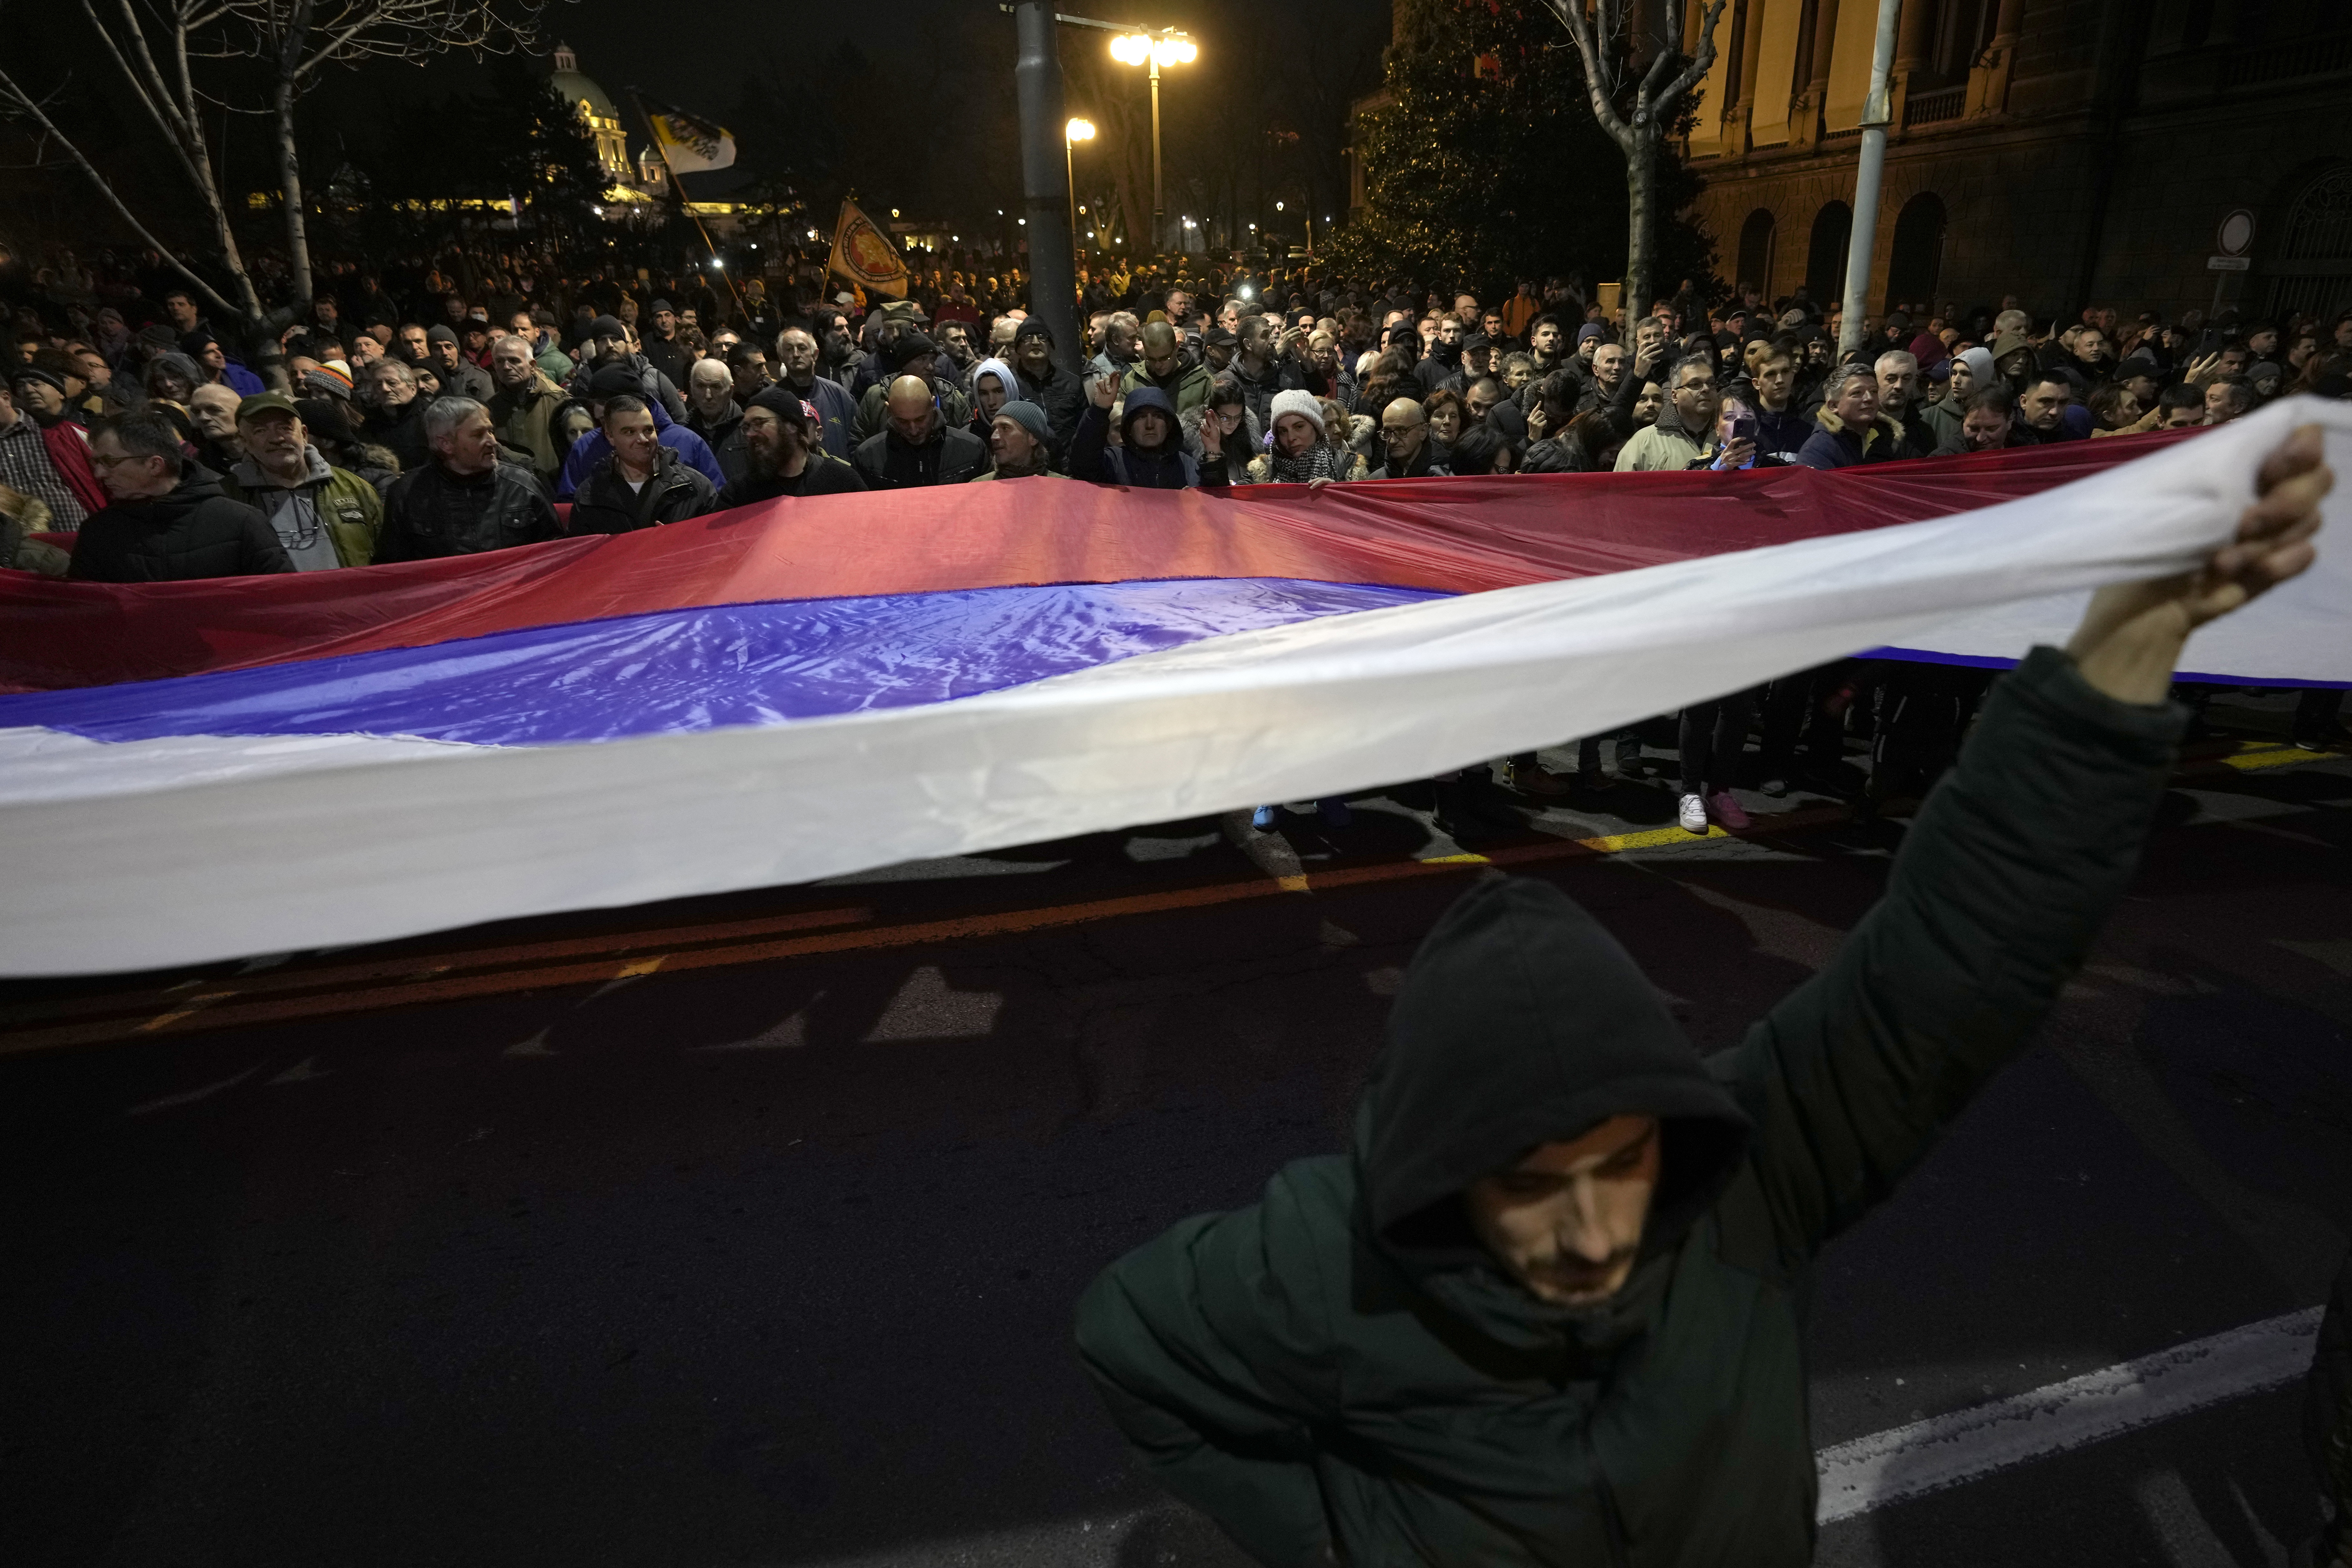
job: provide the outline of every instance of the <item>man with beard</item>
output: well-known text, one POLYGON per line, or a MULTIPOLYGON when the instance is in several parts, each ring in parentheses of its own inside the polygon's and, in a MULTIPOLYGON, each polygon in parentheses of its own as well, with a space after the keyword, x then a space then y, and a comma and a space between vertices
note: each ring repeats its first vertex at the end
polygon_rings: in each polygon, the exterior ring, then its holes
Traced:
MULTIPOLYGON (((795 326, 784 329, 777 337, 779 362, 782 371, 779 384, 817 410, 819 439, 825 452, 845 462, 853 448, 852 431, 856 416, 856 405, 843 385, 821 374, 822 347, 812 331, 795 326)), ((739 389, 739 402, 750 403, 739 389)))
MULTIPOLYGON (((1809 1408, 1809 1303, 1818 1300, 1823 1249, 1894 1196, 1980 1091, 2031 1045, 2132 881, 2191 715, 2167 695, 2190 632, 2309 567, 2328 474, 2316 429, 2305 428, 2270 456, 2230 542, 2190 572, 2099 589, 2067 648, 2037 647, 1993 689, 1960 756, 1908 828, 1881 900, 1826 961, 1729 1048, 1702 1058, 1642 969, 1601 924, 1549 882, 1490 875, 1447 910, 1411 959, 1341 1152, 1292 1162, 1244 1209, 1190 1217, 1106 1268, 1077 1308, 1076 1349, 1116 1424, 1159 1480, 1264 1564, 1715 1564, 1791 1568, 1815 1561, 1820 1487, 1809 1408)), ((2307 1428, 2336 1496, 2352 1491, 2352 1376, 2338 1289, 2307 1428)))
POLYGON ((588 382, 598 373, 618 364, 626 366, 634 374, 635 384, 629 388, 650 404, 657 404, 668 423, 682 423, 687 414, 682 394, 670 378, 650 364, 636 350, 631 327, 614 316, 595 317, 583 344, 575 372, 566 389, 573 398, 588 397, 588 382))
POLYGON ((773 385, 756 393, 742 416, 740 430, 744 442, 745 471, 719 490, 714 508, 720 510, 782 497, 856 492, 868 488, 852 466, 831 456, 815 441, 814 421, 807 405, 786 386, 773 385))
POLYGON ((857 376, 859 354, 852 340, 845 312, 836 306, 821 304, 811 311, 811 331, 820 349, 815 374, 840 385, 845 392, 857 376))
POLYGON ((1466 383, 1462 367, 1464 328, 1458 316, 1448 314, 1439 319, 1435 336, 1423 357, 1414 365, 1413 375, 1425 395, 1442 390, 1461 391, 1466 383))
POLYGON ((464 357, 457 333, 448 326, 436 325, 427 331, 429 363, 441 386, 443 395, 464 396, 487 405, 496 391, 488 374, 464 357))

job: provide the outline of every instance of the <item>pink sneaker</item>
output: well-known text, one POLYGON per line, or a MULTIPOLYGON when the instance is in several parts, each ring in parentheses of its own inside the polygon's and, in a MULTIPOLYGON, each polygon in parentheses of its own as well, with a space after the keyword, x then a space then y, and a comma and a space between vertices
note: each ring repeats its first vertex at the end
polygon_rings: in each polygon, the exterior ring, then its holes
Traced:
POLYGON ((1706 798, 1710 814, 1717 823, 1727 830, 1735 831, 1746 829, 1752 826, 1751 820, 1728 789, 1717 791, 1706 798))

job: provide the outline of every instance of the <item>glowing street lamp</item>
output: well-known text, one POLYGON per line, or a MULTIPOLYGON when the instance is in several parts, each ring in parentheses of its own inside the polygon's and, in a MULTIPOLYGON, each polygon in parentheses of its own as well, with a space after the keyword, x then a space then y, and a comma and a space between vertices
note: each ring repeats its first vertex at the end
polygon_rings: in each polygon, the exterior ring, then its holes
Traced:
POLYGON ((1164 213, 1162 188, 1159 83, 1161 66, 1193 63, 1198 58, 1198 47, 1191 38, 1171 33, 1157 37, 1141 33, 1116 35, 1109 43, 1110 54, 1117 62, 1129 66, 1149 65, 1152 122, 1153 205, 1152 249, 1158 252, 1160 225, 1164 213))
POLYGON ((1075 196, 1074 148, 1078 142, 1094 140, 1097 132, 1093 123, 1083 118, 1071 118, 1066 125, 1066 174, 1068 179, 1072 205, 1071 226, 1074 256, 1078 252, 1078 206, 1075 196))

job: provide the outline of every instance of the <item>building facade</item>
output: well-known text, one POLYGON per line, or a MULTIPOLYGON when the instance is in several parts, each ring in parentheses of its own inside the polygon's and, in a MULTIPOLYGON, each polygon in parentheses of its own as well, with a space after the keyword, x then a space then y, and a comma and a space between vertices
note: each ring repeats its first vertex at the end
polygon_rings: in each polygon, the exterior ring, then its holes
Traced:
MULTIPOLYGON (((2008 295, 2033 311, 2071 316, 2087 303, 2178 313, 2229 302, 2258 315, 2352 309, 2352 132, 2344 116, 2352 84, 2352 5, 2344 0, 1901 0, 1883 188, 1867 295, 1869 306, 1998 303, 2008 295)), ((1876 23, 1875 0, 1727 0, 1685 155, 1706 184, 1695 213, 1717 245, 1717 272, 1780 299, 1801 283, 1822 303, 1843 295, 1856 160, 1876 23)), ((1704 0, 1677 0, 1686 47, 1696 45, 1704 0)))

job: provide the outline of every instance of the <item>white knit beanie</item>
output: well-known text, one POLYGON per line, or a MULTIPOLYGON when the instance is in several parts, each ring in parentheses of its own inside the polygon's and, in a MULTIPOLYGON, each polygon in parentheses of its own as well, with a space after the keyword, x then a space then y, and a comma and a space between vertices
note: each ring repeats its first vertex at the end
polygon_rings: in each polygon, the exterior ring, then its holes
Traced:
POLYGON ((1293 389, 1276 393, 1270 405, 1269 424, 1286 414, 1298 415, 1312 423, 1319 436, 1328 436, 1322 406, 1318 399, 1306 390, 1293 389))

